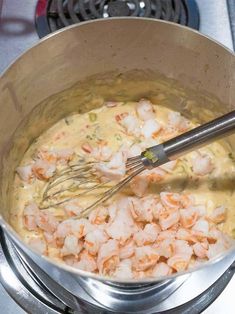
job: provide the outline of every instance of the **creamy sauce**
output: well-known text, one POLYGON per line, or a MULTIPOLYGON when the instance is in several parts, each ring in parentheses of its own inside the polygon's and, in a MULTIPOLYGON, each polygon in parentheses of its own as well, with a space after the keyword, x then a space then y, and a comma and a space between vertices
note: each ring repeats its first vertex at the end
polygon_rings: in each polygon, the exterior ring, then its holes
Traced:
MULTIPOLYGON (((162 191, 169 191, 189 194, 194 196, 195 200, 195 204, 206 204, 208 215, 213 212, 214 208, 224 205, 227 211, 227 220, 219 225, 220 230, 221 230, 234 238, 235 232, 235 213, 234 209, 235 199, 234 193, 235 171, 235 158, 222 142, 216 142, 199 150, 200 154, 206 154, 212 160, 213 166, 213 170, 206 175, 202 176, 195 174, 192 169, 192 160, 196 157, 196 152, 191 153, 179 159, 176 166, 172 172, 166 174, 161 181, 149 184, 148 193, 154 193, 157 195, 162 191)), ((63 119, 42 134, 30 147, 24 156, 20 166, 30 165, 36 157, 38 151, 43 150, 72 149, 76 155, 89 156, 81 147, 85 144, 89 144, 92 148, 96 147, 103 142, 115 152, 123 145, 129 146, 143 142, 144 138, 140 136, 127 135, 124 131, 123 126, 117 123, 115 117, 125 112, 137 117, 136 111, 135 107, 137 103, 120 103, 114 107, 103 106, 100 108, 84 114, 74 114, 63 119)), ((23 216, 24 209, 28 203, 33 201, 38 204, 41 202, 42 192, 48 182, 44 180, 33 179, 29 183, 22 181, 16 174, 14 184, 13 206, 11 210, 11 224, 24 240, 27 242, 33 237, 42 237, 43 233, 41 229, 30 231, 25 228, 23 216)), ((161 101, 156 105, 154 105, 155 117, 159 124, 165 127, 169 124, 168 118, 171 110, 165 107, 161 106, 161 101)), ((165 132, 160 131, 156 136, 148 140, 151 145, 161 143, 166 139, 182 132, 177 132, 167 137, 165 132)), ((67 217, 61 207, 56 206, 48 209, 60 222, 67 217)), ((58 253, 58 248, 48 246, 48 255, 55 259, 60 259, 58 253)), ((189 129, 196 125, 189 121, 189 129)), ((126 189, 128 194, 132 193, 126 189)), ((63 168, 63 165, 57 168, 63 168)))

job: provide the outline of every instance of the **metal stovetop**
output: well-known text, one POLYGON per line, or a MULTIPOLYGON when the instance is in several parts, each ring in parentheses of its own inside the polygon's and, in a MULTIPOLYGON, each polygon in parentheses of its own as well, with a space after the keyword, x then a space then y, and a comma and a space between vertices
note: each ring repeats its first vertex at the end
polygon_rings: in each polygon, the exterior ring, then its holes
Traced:
MULTIPOLYGON (((37 0, 0 0, 0 73, 15 59, 28 48, 35 44, 39 39, 35 29, 34 20, 34 16, 37 0)), ((233 0, 196 0, 199 8, 200 20, 200 27, 199 31, 217 40, 232 50, 234 45, 233 41, 235 38, 235 14, 235 5, 233 0), (228 4, 230 9, 228 11, 228 4)), ((235 307, 235 299, 233 296, 235 289, 235 276, 233 276, 227 286, 221 294, 204 312, 206 314, 220 314, 224 313, 229 314, 233 314, 235 307)), ((0 307, 2 313, 17 313, 21 314, 26 313, 12 300, 0 284, 0 307)), ((5 276, 10 283, 13 280, 6 270, 5 276)), ((31 312, 37 313, 36 307, 31 312)), ((24 293, 24 291, 19 291, 19 293, 24 293)), ((195 313, 192 308, 191 313, 195 313)), ((201 284, 198 281, 198 286, 201 284)))

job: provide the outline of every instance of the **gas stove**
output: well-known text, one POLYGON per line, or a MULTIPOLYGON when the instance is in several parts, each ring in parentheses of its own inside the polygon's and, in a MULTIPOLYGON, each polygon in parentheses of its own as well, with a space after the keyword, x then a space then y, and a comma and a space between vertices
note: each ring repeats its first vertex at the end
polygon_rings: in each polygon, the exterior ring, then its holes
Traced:
MULTIPOLYGON (((0 301, 1 311, 5 313, 75 313, 167 313, 181 313, 230 314, 234 313, 235 303, 233 296, 235 287, 234 264, 233 257, 229 257, 222 263, 175 280, 171 280, 160 285, 149 285, 131 289, 104 284, 91 279, 87 280, 81 278, 76 281, 71 279, 71 288, 68 290, 63 287, 63 273, 58 283, 18 249, 0 228, 0 301)), ((142 16, 171 21, 196 29, 220 42, 233 51, 235 40, 235 5, 233 0, 144 0, 140 1, 134 0, 123 1, 119 0, 27 0, 23 1, 13 0, 0 0, 0 72, 4 70, 13 60, 44 36, 69 25, 82 22, 90 19, 105 18, 116 16, 142 16)))

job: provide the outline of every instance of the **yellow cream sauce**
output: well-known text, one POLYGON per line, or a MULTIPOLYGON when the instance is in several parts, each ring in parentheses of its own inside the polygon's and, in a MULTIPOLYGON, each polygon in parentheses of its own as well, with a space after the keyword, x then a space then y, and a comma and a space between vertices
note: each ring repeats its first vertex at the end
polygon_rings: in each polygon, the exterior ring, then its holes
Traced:
MULTIPOLYGON (((191 153, 179 159, 176 167, 171 174, 167 174, 164 180, 150 186, 151 192, 158 193, 161 191, 184 192, 192 194, 195 198, 195 203, 206 203, 208 212, 210 212, 217 206, 224 205, 227 209, 227 217, 226 222, 220 225, 220 229, 234 237, 235 235, 235 195, 234 191, 235 175, 235 158, 221 140, 199 150, 203 153, 207 153, 212 159, 214 166, 214 170, 209 175, 203 176, 196 176, 192 170, 191 158, 194 153, 191 153)), ((43 148, 48 149, 71 148, 78 154, 84 155, 81 145, 88 142, 93 148, 98 145, 99 141, 106 141, 108 146, 115 151, 123 144, 130 144, 134 142, 138 143, 142 140, 125 134, 122 127, 116 123, 115 116, 123 112, 127 112, 136 116, 135 107, 135 103, 120 103, 117 107, 108 108, 105 106, 84 114, 75 114, 67 117, 61 120, 46 131, 30 146, 21 163, 22 166, 29 164, 34 157, 37 151, 43 148)), ((29 184, 23 183, 16 174, 14 184, 14 199, 13 206, 11 210, 11 224, 26 242, 30 237, 39 235, 40 231, 33 232, 27 231, 23 224, 23 211, 26 204, 30 201, 40 202, 41 192, 46 183, 44 181, 36 180, 29 184)), ((170 111, 171 110, 158 104, 154 106, 157 121, 164 125, 167 125, 167 118, 170 111)), ((61 219, 63 212, 60 208, 50 208, 49 210, 61 219)), ((162 143, 163 139, 160 134, 156 139, 156 143, 162 143)), ((194 127, 193 122, 190 127, 194 127)))

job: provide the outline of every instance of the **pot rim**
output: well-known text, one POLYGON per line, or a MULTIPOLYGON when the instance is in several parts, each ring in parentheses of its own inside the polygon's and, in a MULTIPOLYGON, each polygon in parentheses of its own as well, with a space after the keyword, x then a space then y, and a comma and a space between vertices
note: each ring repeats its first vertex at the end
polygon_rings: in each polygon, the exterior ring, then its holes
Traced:
POLYGON ((232 50, 226 46, 215 39, 209 36, 187 26, 182 25, 174 22, 166 21, 158 19, 142 17, 112 17, 108 18, 101 18, 93 20, 85 21, 78 24, 74 24, 55 31, 50 34, 49 34, 42 38, 39 38, 39 40, 17 56, 17 57, 10 62, 8 66, 4 69, 2 73, 0 73, 0 79, 5 75, 12 66, 32 49, 33 49, 42 44, 46 41, 55 36, 59 34, 70 30, 71 29, 84 26, 91 23, 103 23, 112 22, 112 20, 137 20, 143 22, 143 21, 148 22, 155 22, 159 24, 167 24, 171 26, 172 27, 180 28, 191 33, 195 33, 197 36, 208 39, 209 41, 214 43, 225 49, 227 52, 234 56, 235 56, 235 51, 232 50))

